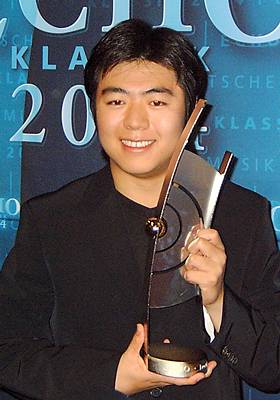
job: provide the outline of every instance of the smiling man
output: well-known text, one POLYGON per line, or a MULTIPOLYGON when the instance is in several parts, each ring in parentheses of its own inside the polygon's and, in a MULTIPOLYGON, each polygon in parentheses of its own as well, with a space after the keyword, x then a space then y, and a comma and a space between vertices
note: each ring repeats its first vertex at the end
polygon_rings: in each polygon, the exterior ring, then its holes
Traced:
POLYGON ((109 158, 110 166, 116 189, 128 197, 150 207, 156 206, 159 194, 169 161, 185 123, 185 95, 183 90, 178 84, 176 75, 174 71, 153 62, 137 61, 120 63, 107 73, 99 83, 96 95, 96 118, 98 126, 99 136, 102 146, 109 158), (149 185, 144 195, 142 182, 149 185))
POLYGON ((258 195, 227 182, 221 194, 214 219, 213 229, 201 229, 188 249, 190 253, 182 274, 186 280, 200 285, 203 309, 198 307, 195 299, 169 308, 154 310, 154 338, 158 341, 170 340, 185 345, 191 342, 204 349, 210 359, 207 374, 198 373, 189 378, 172 378, 149 372, 141 355, 144 338, 143 326, 146 303, 143 297, 145 285, 145 272, 150 241, 145 232, 145 223, 157 204, 167 166, 185 124, 198 98, 203 97, 206 86, 206 74, 193 46, 179 33, 167 28, 153 28, 139 19, 122 22, 105 35, 94 48, 85 70, 85 83, 102 146, 108 158, 108 165, 99 172, 76 181, 55 192, 32 199, 22 207, 21 220, 15 246, 6 260, 0 279, 0 387, 22 399, 79 400, 124 399, 130 397, 141 400, 157 397, 168 400, 198 399, 229 400, 241 399, 240 378, 261 389, 271 391, 280 389, 279 346, 279 291, 277 287, 276 248, 267 201, 258 195))

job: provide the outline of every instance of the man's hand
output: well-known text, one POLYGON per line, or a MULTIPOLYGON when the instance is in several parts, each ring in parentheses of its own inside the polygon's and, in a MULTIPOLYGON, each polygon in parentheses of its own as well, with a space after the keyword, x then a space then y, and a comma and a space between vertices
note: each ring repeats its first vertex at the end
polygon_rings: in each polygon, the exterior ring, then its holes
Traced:
POLYGON ((217 231, 213 229, 199 229, 194 232, 195 239, 188 245, 187 250, 190 253, 185 264, 181 269, 181 273, 185 280, 191 283, 199 285, 201 292, 203 304, 209 313, 216 330, 219 331, 221 322, 223 305, 224 285, 224 277, 226 262, 225 248, 217 231))
POLYGON ((215 361, 209 362, 208 369, 206 374, 198 373, 189 378, 173 378, 160 375, 153 373, 148 370, 144 361, 140 355, 140 351, 144 342, 144 328, 142 324, 137 324, 137 330, 132 339, 127 349, 123 354, 120 360, 117 371, 115 385, 116 390, 127 395, 132 395, 136 393, 158 387, 162 387, 170 385, 176 385, 180 386, 185 385, 193 385, 197 383, 201 380, 210 376, 216 365, 215 361))

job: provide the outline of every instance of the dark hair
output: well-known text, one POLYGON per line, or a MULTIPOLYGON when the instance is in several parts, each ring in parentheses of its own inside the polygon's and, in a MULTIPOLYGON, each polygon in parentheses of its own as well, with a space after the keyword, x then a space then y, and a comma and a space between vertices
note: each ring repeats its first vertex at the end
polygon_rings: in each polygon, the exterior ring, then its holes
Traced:
POLYGON ((186 119, 193 109, 198 98, 204 97, 207 84, 207 75, 202 63, 193 46, 182 34, 172 29, 166 28, 154 28, 144 21, 137 19, 131 19, 122 22, 111 29, 97 44, 93 49, 89 59, 85 68, 85 88, 91 102, 91 107, 95 118, 95 104, 97 87, 100 79, 115 66, 123 62, 130 62, 138 60, 143 60, 154 62, 173 70, 176 74, 180 87, 185 91, 186 105, 186 119))

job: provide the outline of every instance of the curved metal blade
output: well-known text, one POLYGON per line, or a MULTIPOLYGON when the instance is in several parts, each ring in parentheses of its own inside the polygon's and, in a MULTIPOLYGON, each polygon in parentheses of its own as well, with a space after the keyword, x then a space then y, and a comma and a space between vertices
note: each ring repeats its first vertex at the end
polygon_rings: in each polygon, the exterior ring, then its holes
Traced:
POLYGON ((148 302, 148 307, 153 308, 167 307, 184 302, 198 295, 199 291, 198 287, 185 281, 183 277, 183 267, 189 254, 187 250, 188 244, 194 239, 192 231, 193 226, 198 225, 206 228, 210 227, 220 190, 225 176, 233 157, 232 153, 226 152, 219 171, 215 169, 199 156, 184 149, 206 104, 206 100, 199 100, 179 139, 169 164, 158 202, 158 215, 154 219, 161 222, 157 226, 164 226, 163 230, 157 232, 154 241, 149 281, 148 302))

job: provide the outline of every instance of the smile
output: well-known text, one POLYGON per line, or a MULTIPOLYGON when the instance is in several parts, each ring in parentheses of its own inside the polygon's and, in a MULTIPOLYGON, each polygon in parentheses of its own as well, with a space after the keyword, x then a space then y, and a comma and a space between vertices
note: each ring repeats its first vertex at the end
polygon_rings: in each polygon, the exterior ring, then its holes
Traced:
POLYGON ((140 141, 140 140, 135 141, 123 139, 120 141, 126 146, 134 148, 144 148, 154 143, 154 140, 144 140, 140 141))

